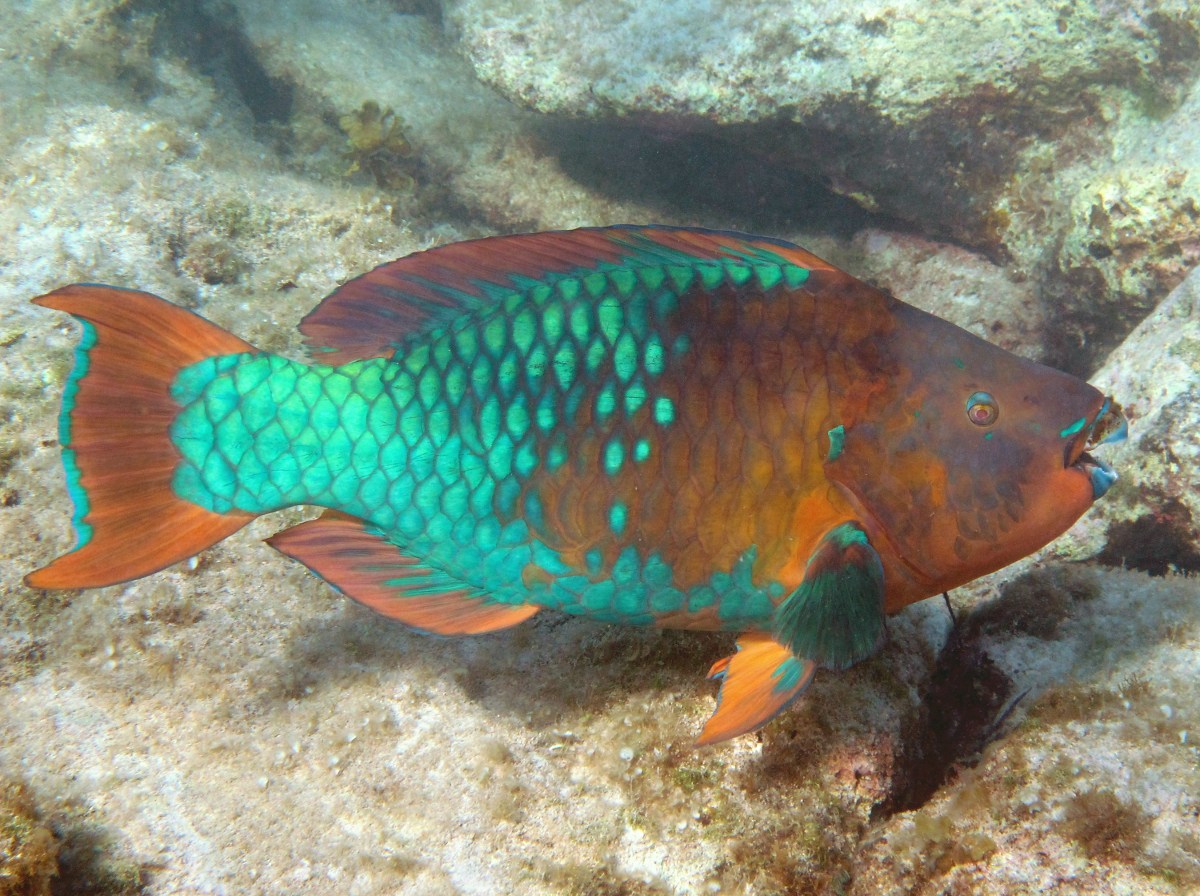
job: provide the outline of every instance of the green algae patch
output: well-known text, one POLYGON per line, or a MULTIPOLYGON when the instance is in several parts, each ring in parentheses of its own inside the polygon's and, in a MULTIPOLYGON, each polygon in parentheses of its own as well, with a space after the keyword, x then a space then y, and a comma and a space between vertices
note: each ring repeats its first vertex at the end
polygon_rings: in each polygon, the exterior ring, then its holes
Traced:
POLYGON ((50 881, 58 872, 58 844, 52 832, 36 815, 31 798, 25 787, 19 783, 0 779, 0 896, 50 896, 50 881))
POLYGON ((402 169, 401 161, 412 154, 412 148, 402 132, 400 123, 393 109, 382 107, 376 102, 368 100, 357 110, 339 117, 339 126, 347 139, 347 147, 343 154, 348 163, 347 176, 362 170, 370 171, 380 189, 411 189, 414 180, 402 169))

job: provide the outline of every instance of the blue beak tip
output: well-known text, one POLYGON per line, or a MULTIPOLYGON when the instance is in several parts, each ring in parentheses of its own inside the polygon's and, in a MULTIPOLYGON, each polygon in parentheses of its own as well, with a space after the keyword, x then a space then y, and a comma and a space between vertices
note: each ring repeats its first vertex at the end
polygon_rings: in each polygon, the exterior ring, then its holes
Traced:
POLYGON ((1104 495, 1118 479, 1118 475, 1112 467, 1102 461, 1097 461, 1095 465, 1091 467, 1089 471, 1091 483, 1093 490, 1094 499, 1098 499, 1104 495))
POLYGON ((1099 443, 1102 445, 1123 442, 1128 437, 1128 420, 1122 415, 1118 426, 1099 443))

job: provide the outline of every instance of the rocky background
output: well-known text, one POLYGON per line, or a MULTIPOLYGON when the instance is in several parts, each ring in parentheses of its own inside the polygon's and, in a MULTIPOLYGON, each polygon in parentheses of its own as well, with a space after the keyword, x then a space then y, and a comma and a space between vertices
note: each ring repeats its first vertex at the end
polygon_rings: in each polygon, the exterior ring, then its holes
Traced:
POLYGON ((1187 894, 1200 890, 1200 585, 1200 273, 1200 126, 1200 8, 1186 0, 812 3, 531 0, 9 0, 0 32, 0 672, 0 894, 838 894, 1187 894), (54 416, 78 332, 27 299, 72 280, 137 285, 193 308, 264 348, 298 356, 297 320, 340 281, 402 254, 452 240, 518 230, 648 221, 743 229, 783 236, 1007 348, 1089 377, 1128 407, 1132 437, 1108 457, 1123 478, 1075 529, 1043 554, 951 595, 958 623, 934 600, 893 618, 889 647, 846 675, 820 675, 806 700, 759 735, 703 751, 690 745, 714 701, 707 666, 732 648, 728 637, 623 630, 545 615, 511 632, 463 641, 418 637, 351 604, 258 542, 303 512, 276 513, 185 565, 129 585, 79 593, 31 592, 20 577, 71 545, 54 416))

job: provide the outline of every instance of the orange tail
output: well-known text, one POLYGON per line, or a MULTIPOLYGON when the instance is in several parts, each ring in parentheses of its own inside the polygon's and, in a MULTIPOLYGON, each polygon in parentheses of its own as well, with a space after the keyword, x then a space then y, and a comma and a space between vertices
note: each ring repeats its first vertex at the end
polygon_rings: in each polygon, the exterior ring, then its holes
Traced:
POLYGON ((190 312, 145 292, 93 285, 71 285, 32 300, 37 304, 72 314, 83 324, 84 332, 64 394, 60 422, 60 438, 69 491, 75 504, 74 524, 78 543, 73 551, 25 577, 29 586, 46 589, 96 587, 139 578, 193 555, 238 530, 253 517, 247 514, 216 514, 176 496, 171 480, 179 457, 169 438, 169 427, 179 408, 171 396, 171 385, 182 368, 209 357, 255 350, 252 346, 190 312))

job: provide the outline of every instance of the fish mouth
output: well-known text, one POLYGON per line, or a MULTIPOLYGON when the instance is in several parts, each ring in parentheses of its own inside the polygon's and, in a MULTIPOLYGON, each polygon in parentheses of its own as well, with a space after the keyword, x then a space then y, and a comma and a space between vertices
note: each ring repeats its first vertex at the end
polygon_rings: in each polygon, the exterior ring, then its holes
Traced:
POLYGON ((1104 461, 1093 456, 1090 451, 1104 445, 1122 441, 1127 437, 1128 422, 1119 405, 1110 397, 1106 397, 1100 409, 1090 424, 1082 428, 1076 437, 1067 445, 1064 466, 1076 469, 1087 476, 1092 486, 1094 500, 1103 496, 1117 480, 1118 475, 1114 469, 1104 461))

